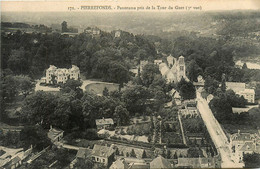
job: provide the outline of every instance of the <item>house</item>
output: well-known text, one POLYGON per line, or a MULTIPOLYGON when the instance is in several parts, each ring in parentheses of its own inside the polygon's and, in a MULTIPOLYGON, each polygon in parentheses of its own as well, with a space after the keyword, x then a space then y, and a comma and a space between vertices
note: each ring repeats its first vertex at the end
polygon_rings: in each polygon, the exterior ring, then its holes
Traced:
POLYGON ((81 160, 83 161, 88 160, 88 157, 90 157, 92 152, 91 149, 85 148, 79 148, 79 150, 78 150, 75 158, 70 164, 70 168, 74 168, 74 166, 77 162, 81 160))
POLYGON ((59 129, 52 128, 52 126, 51 126, 48 133, 47 134, 48 138, 50 138, 50 140, 54 143, 59 142, 63 137, 63 135, 64 131, 59 129))
POLYGON ((114 124, 114 122, 112 118, 104 118, 100 119, 96 119, 96 125, 98 130, 105 129, 106 129, 113 126, 114 124))
POLYGON ((156 65, 160 65, 162 62, 162 60, 154 60, 154 64, 156 65))
POLYGON ((196 87, 203 87, 205 82, 205 81, 201 75, 200 74, 197 78, 197 82, 193 82, 193 85, 196 87))
POLYGON ((24 160, 26 160, 29 155, 31 155, 32 151, 32 146, 28 149, 25 152, 22 148, 18 149, 12 149, 0 146, 0 151, 1 149, 4 153, 0 155, 0 168, 7 169, 12 169, 16 168, 20 166, 24 160))
POLYGON ((208 103, 215 97, 211 94, 210 93, 207 97, 207 99, 206 99, 208 103))
POLYGON ((79 80, 80 76, 80 71, 78 67, 74 65, 71 66, 73 67, 69 69, 61 68, 57 68, 57 67, 53 65, 49 65, 51 66, 46 70, 46 77, 41 79, 41 82, 44 82, 45 79, 45 83, 49 84, 58 83, 67 83, 65 82, 69 79, 79 80))
POLYGON ((247 89, 245 83, 233 82, 226 82, 226 85, 227 89, 233 90, 235 93, 239 95, 244 97, 248 102, 253 103, 255 102, 255 90, 253 89, 247 89))
POLYGON ((173 168, 172 164, 166 159, 159 155, 159 156, 152 161, 150 163, 150 169, 164 169, 173 168))
POLYGON ((240 130, 238 130, 238 132, 230 136, 230 144, 232 151, 232 157, 234 160, 235 161, 239 163, 243 163, 243 154, 251 154, 255 152, 256 153, 260 153, 260 146, 259 142, 260 140, 259 133, 253 133, 255 134, 247 133, 240 133, 240 130))
POLYGON ((178 158, 178 162, 177 167, 180 168, 216 168, 215 165, 215 161, 217 161, 213 158, 204 158, 198 157, 200 158, 178 158))
POLYGON ((98 163, 103 163, 104 165, 109 167, 112 163, 114 160, 115 151, 114 149, 114 145, 112 145, 109 147, 95 144, 91 154, 92 160, 98 163))
POLYGON ((114 37, 117 38, 119 38, 121 35, 121 31, 120 30, 116 30, 115 33, 114 37))
POLYGON ((138 76, 138 68, 133 68, 128 70, 133 73, 135 76, 135 77, 138 76))
POLYGON ((96 27, 89 27, 87 28, 86 28, 84 32, 87 34, 89 34, 93 36, 95 36, 100 35, 101 31, 101 30, 96 27))
POLYGON ((129 166, 125 161, 125 159, 121 158, 123 159, 118 159, 114 162, 112 164, 109 168, 110 169, 128 169, 129 167, 129 166))

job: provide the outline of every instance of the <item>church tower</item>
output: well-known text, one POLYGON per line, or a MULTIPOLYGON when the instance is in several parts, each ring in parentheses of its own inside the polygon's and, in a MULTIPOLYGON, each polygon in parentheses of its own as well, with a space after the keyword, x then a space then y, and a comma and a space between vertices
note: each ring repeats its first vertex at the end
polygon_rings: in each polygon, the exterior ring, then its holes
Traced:
POLYGON ((186 71, 184 57, 182 56, 180 56, 178 60, 178 69, 177 67, 178 71, 178 81, 180 81, 182 77, 185 78, 186 78, 186 72, 185 74, 186 71))

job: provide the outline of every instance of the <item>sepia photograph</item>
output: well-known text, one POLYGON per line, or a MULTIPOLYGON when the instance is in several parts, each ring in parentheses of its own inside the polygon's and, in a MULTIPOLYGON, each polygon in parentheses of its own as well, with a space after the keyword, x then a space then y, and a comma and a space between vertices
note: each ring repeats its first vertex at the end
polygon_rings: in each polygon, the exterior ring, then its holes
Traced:
POLYGON ((1 55, 0 82, 0 169, 162 169, 185 168, 260 168, 260 0, 108 0, 16 0, 2 0, 1 5, 1 30, 0 51, 1 55))

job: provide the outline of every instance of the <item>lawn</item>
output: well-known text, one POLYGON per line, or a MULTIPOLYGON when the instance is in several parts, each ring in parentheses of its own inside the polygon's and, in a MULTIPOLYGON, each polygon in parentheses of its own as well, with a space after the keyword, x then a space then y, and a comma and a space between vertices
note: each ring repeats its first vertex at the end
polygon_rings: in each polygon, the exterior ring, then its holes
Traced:
POLYGON ((85 87, 87 92, 92 93, 99 95, 103 95, 103 91, 105 87, 107 88, 109 92, 119 90, 119 84, 109 83, 93 83, 89 84, 85 87))

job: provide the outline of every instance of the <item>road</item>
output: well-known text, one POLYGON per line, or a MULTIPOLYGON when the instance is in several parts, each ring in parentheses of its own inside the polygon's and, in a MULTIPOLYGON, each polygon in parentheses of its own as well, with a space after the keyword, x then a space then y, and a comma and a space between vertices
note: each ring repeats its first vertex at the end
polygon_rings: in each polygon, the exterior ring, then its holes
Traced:
POLYGON ((223 130, 218 122, 215 118, 211 110, 208 105, 207 101, 201 97, 201 94, 198 90, 197 92, 197 106, 204 122, 216 148, 221 157, 222 162, 221 163, 221 167, 224 168, 239 168, 243 167, 243 164, 239 163, 235 163, 231 158, 232 152, 231 154, 231 150, 229 147, 229 143, 227 138, 223 130))

